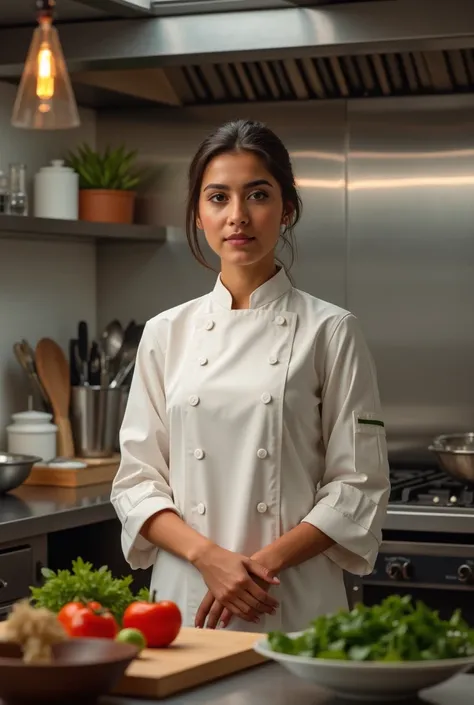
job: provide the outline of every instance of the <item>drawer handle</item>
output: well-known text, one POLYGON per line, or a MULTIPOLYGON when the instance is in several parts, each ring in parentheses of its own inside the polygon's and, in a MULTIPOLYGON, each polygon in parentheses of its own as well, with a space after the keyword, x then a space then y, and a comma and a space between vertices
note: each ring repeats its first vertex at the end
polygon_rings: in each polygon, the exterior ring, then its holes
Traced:
POLYGON ((8 582, 0 578, 0 589, 8 587, 8 582))

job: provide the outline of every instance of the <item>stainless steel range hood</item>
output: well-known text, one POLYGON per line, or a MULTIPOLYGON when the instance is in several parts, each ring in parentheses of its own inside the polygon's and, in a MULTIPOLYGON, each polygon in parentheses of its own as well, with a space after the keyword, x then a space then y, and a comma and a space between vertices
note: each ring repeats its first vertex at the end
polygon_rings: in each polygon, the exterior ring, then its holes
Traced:
MULTIPOLYGON (((313 7, 297 7, 311 0, 266 0, 281 8, 169 16, 158 16, 166 5, 171 6, 171 0, 155 0, 150 9, 156 16, 128 20, 98 21, 61 25, 61 38, 66 58, 78 91, 98 106, 127 104, 126 97, 146 103, 185 105, 264 101, 298 101, 400 95, 447 94, 471 92, 474 87, 474 0, 371 0, 341 3, 337 0, 312 0, 313 7)), ((30 33, 28 29, 2 29, 0 33, 0 77, 15 78, 20 74, 30 33)), ((186 0, 189 7, 210 3, 216 0, 186 0)), ((223 3, 240 2, 244 0, 218 0, 223 3)), ((172 0, 177 5, 183 5, 183 0, 172 0)))

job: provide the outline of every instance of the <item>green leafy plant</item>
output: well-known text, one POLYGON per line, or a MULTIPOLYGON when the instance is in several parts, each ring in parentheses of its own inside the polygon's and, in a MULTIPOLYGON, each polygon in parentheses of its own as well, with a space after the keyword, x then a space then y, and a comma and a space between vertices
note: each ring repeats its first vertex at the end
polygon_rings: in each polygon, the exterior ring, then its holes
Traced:
POLYGON ((141 174, 134 165, 137 151, 126 151, 124 145, 114 149, 107 147, 102 153, 94 150, 87 143, 79 146, 75 152, 70 151, 66 158, 67 165, 73 168, 79 175, 79 188, 84 189, 98 189, 133 190, 137 187, 141 180, 141 174))
POLYGON ((269 642, 272 649, 277 652, 316 658, 361 661, 417 661, 464 657, 474 655, 474 632, 463 620, 459 610, 455 611, 450 620, 442 620, 437 612, 420 601, 414 603, 410 595, 403 596, 391 595, 378 605, 371 606, 357 605, 352 611, 342 610, 334 614, 319 617, 299 637, 292 637, 280 632, 269 633, 269 642))
POLYGON ((149 600, 149 593, 148 589, 141 589, 137 595, 133 594, 130 586, 133 580, 132 575, 115 579, 106 565, 96 570, 91 563, 85 561, 81 558, 77 558, 72 564, 72 570, 60 570, 56 572, 48 568, 43 568, 42 573, 45 580, 42 586, 30 588, 33 605, 40 607, 44 607, 56 613, 67 603, 78 600, 95 601, 99 602, 104 608, 108 608, 120 623, 126 606, 138 599, 149 600))

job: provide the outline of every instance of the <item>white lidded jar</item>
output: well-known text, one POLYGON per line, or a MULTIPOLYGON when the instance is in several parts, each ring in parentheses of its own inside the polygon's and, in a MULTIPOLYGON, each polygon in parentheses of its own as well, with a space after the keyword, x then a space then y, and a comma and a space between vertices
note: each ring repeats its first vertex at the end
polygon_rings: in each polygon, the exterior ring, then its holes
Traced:
POLYGON ((56 451, 57 425, 51 423, 52 415, 47 413, 30 410, 31 411, 20 412, 12 415, 13 424, 7 426, 8 448, 8 452, 13 453, 40 457, 43 461, 47 462, 55 458, 57 454, 56 451))
POLYGON ((79 176, 72 168, 65 166, 63 160, 53 160, 50 166, 42 167, 35 176, 34 183, 34 215, 37 217, 78 220, 79 185, 79 176))

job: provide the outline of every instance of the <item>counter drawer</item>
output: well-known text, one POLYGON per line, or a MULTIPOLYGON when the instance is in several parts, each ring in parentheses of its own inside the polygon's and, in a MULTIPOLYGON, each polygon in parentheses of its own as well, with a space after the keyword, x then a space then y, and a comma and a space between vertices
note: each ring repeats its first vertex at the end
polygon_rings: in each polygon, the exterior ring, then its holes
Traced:
POLYGON ((31 547, 25 546, 26 547, 0 551, 0 604, 9 603, 29 596, 30 592, 30 587, 33 583, 33 552, 31 547))

